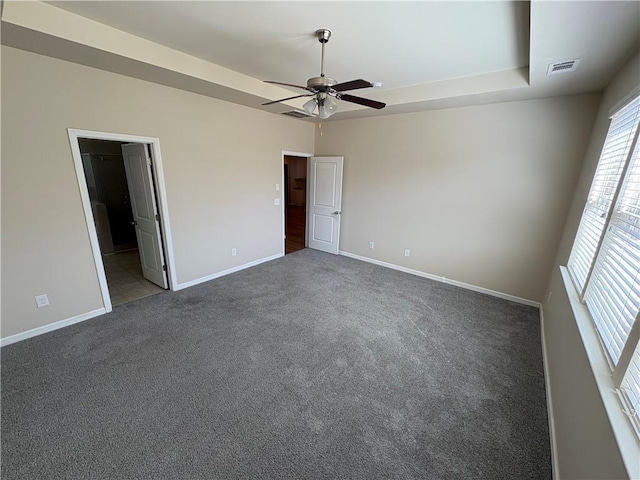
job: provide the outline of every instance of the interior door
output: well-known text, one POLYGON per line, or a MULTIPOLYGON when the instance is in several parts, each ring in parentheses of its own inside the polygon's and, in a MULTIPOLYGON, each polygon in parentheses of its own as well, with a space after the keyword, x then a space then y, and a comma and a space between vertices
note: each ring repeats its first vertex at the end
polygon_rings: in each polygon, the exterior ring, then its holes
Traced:
POLYGON ((338 255, 341 212, 342 182, 344 157, 311 157, 309 169, 309 234, 308 247, 338 255))
POLYGON ((160 221, 152 178, 151 161, 145 144, 127 144, 122 146, 122 150, 128 186, 140 257, 144 278, 166 289, 168 284, 160 231, 160 221))

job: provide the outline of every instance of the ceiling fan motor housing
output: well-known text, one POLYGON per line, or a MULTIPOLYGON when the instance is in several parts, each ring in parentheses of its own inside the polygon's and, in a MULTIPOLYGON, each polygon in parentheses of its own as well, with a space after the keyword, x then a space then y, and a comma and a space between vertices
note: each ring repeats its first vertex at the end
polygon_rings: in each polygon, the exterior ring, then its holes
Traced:
POLYGON ((328 77, 320 76, 322 77, 314 77, 307 80, 307 87, 318 91, 325 92, 338 83, 336 80, 328 77))

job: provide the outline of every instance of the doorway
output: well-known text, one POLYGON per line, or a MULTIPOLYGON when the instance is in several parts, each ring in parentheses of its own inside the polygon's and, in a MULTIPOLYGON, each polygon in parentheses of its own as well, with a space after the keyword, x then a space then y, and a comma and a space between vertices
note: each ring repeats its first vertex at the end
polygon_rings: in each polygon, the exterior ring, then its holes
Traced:
MULTIPOLYGON (((132 147, 147 150, 147 145, 104 140, 98 140, 81 138, 78 140, 94 219, 112 305, 115 306, 159 293, 166 288, 166 284, 161 280, 156 281, 152 278, 145 278, 143 267, 144 254, 140 247, 138 223, 133 214, 132 198, 135 194, 134 190, 135 176, 127 166, 123 152, 132 147)), ((151 185, 153 195, 155 195, 155 186, 151 185)), ((161 265, 165 265, 164 258, 160 258, 161 265)))
POLYGON ((113 305, 118 305, 159 293, 175 285, 171 239, 164 192, 164 185, 158 139, 84 131, 69 129, 69 135, 83 206, 106 312, 111 311, 113 305))
POLYGON ((284 218, 285 240, 285 255, 304 249, 306 244, 306 220, 307 216, 306 212, 307 200, 307 157, 291 155, 284 155, 284 218))

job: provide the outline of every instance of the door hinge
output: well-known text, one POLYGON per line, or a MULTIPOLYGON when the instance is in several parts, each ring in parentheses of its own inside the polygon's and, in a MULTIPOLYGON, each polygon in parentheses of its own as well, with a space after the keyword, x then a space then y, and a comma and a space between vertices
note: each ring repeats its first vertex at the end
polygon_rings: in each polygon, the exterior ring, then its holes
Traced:
POLYGON ((152 164, 151 159, 149 158, 145 159, 147 160, 147 163, 150 167, 152 164))
POLYGON ((155 215, 156 221, 160 222, 160 215, 158 214, 155 215))
POLYGON ((162 271, 167 271, 167 266, 165 265, 163 265, 162 269, 164 270, 162 271))

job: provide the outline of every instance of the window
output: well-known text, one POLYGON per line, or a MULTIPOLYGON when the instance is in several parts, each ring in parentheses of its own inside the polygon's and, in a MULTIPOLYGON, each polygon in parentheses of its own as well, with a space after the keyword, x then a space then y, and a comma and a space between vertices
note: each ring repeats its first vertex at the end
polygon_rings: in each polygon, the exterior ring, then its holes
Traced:
POLYGON ((567 267, 582 302, 586 305, 610 364, 615 385, 618 389, 625 411, 633 420, 636 433, 640 433, 640 322, 636 321, 640 315, 640 144, 639 138, 640 108, 640 97, 636 97, 613 116, 591 187, 567 267))

